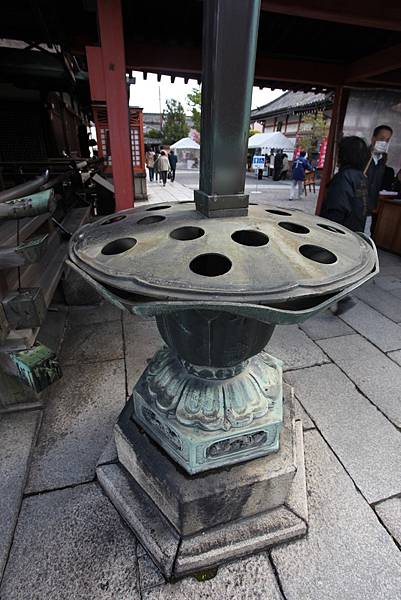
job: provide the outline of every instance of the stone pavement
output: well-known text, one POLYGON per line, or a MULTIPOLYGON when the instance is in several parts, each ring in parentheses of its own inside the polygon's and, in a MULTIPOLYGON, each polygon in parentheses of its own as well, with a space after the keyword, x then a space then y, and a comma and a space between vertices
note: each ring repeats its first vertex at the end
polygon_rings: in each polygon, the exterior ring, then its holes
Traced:
MULTIPOLYGON (((256 186, 256 181, 253 175, 248 174, 246 180, 245 191, 249 194, 250 202, 257 203, 271 203, 281 207, 301 210, 312 213, 314 212, 319 188, 316 186, 316 193, 307 191, 307 197, 303 196, 301 200, 289 201, 290 182, 280 182, 272 183, 265 180, 260 185, 256 186)), ((148 202, 139 201, 135 204, 138 206, 149 203, 154 203, 193 200, 193 190, 198 188, 198 173, 184 172, 177 172, 176 179, 172 184, 169 180, 164 188, 160 182, 147 182, 148 195, 149 199, 148 202), (180 177, 185 183, 180 183, 180 177)))
POLYGON ((134 538, 104 494, 95 478, 95 465, 111 437, 114 422, 139 375, 161 342, 153 320, 125 315, 110 306, 70 308, 61 355, 64 377, 52 386, 44 409, 11 413, 0 418, 0 600, 191 600, 195 599, 244 600, 401 600, 401 312, 401 258, 381 251, 381 274, 359 291, 357 306, 340 318, 328 311, 302 325, 277 328, 267 348, 285 362, 285 380, 295 387, 298 417, 303 420, 310 523, 307 537, 222 567, 214 578, 201 583, 192 577, 167 585, 139 543, 134 538))

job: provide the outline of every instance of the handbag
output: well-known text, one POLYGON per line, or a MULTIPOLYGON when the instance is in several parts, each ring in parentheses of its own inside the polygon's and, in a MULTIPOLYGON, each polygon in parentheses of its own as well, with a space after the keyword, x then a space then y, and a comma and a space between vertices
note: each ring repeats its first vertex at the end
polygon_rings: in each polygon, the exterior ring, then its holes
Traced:
POLYGON ((171 171, 168 171, 167 176, 168 179, 171 179, 171 171))

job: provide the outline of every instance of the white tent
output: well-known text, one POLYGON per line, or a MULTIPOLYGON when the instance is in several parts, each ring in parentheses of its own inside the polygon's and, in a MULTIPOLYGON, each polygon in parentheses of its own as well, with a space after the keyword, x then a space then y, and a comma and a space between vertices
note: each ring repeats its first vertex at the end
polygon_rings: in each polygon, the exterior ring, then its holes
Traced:
POLYGON ((192 139, 188 137, 179 140, 170 146, 171 149, 190 150, 200 149, 200 145, 195 141, 192 139))
POLYGON ((277 149, 281 149, 285 151, 292 152, 294 151, 295 144, 295 140, 290 139, 280 132, 274 132, 270 133, 266 133, 256 134, 249 138, 248 148, 251 149, 260 148, 269 150, 273 148, 277 149))

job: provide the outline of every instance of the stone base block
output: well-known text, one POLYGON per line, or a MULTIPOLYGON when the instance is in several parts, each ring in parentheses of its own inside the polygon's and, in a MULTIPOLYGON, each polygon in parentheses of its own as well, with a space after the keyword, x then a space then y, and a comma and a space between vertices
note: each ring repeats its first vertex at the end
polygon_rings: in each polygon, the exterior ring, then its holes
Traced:
MULTIPOLYGON (((241 464, 191 476, 169 458, 132 420, 128 419, 126 428, 116 427, 115 438, 119 461, 106 452, 107 462, 97 466, 97 475, 100 483, 112 502, 166 578, 170 580, 196 572, 216 567, 226 562, 263 550, 272 545, 302 536, 307 530, 306 482, 304 468, 302 426, 299 421, 294 421, 292 413, 292 390, 285 385, 284 424, 279 452, 241 464)), ((129 405, 122 413, 129 414, 129 405)))

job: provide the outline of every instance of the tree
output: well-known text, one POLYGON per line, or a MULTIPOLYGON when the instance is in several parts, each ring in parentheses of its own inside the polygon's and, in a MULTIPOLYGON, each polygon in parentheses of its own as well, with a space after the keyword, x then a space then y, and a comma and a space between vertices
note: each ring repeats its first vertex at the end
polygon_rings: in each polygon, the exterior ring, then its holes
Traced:
POLYGON ((189 128, 186 122, 186 116, 182 104, 174 99, 166 100, 166 108, 163 112, 163 121, 162 134, 163 144, 170 145, 182 138, 188 136, 189 132, 189 128))
POLYGON ((309 114, 304 117, 302 127, 299 133, 299 137, 298 146, 307 152, 309 157, 316 152, 318 145, 322 140, 328 134, 329 126, 323 111, 320 111, 313 114, 309 114))
POLYGON ((187 96, 187 101, 191 108, 192 114, 193 125, 194 129, 200 133, 201 125, 201 92, 200 88, 193 88, 191 92, 187 96))
POLYGON ((260 133, 259 131, 254 129, 250 129, 248 135, 249 138, 252 137, 252 136, 260 133))
POLYGON ((161 139, 162 137, 162 132, 159 130, 152 128, 146 133, 146 137, 153 139, 161 139))

